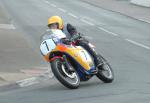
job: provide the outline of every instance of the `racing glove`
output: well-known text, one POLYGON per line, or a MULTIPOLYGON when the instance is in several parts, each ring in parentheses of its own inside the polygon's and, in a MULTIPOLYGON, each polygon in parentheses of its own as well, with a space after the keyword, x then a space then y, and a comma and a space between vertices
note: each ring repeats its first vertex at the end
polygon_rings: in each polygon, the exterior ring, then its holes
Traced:
POLYGON ((67 29, 71 36, 77 34, 77 32, 76 28, 72 25, 68 23, 67 25, 67 29))

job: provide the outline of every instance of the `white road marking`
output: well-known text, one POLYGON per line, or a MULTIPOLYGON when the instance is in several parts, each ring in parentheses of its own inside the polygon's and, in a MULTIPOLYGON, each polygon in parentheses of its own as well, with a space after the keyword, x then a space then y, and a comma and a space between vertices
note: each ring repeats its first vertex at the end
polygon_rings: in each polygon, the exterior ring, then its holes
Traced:
POLYGON ((48 74, 42 74, 44 75, 35 76, 30 78, 22 79, 24 80, 15 81, 17 82, 15 83, 21 87, 25 87, 29 86, 40 83, 42 82, 53 78, 53 74, 52 76, 46 75, 48 74))
POLYGON ((54 4, 49 4, 53 7, 58 7, 54 4))
POLYGON ((21 87, 25 87, 29 86, 40 83, 47 80, 52 79, 54 77, 53 73, 45 72, 45 73, 35 76, 28 78, 22 80, 16 81, 16 84, 20 86, 21 87))
POLYGON ((69 13, 67 14, 77 19, 78 17, 75 15, 71 13, 69 13))
POLYGON ((37 77, 32 77, 30 78, 25 79, 17 81, 16 80, 16 84, 17 84, 21 87, 25 87, 35 84, 39 83, 39 80, 38 82, 37 77))
POLYGON ((99 29, 104 31, 108 33, 114 35, 112 36, 117 36, 119 35, 108 30, 101 27, 98 27, 99 29))
POLYGON ((49 4, 48 0, 47 2, 46 0, 45 3, 49 4))
POLYGON ((146 49, 150 50, 150 47, 147 46, 142 44, 129 39, 124 39, 127 41, 133 44, 141 47, 146 49))
POLYGON ((150 21, 141 19, 137 19, 140 21, 147 22, 145 23, 150 23, 150 21))
POLYGON ((58 8, 59 10, 65 13, 66 11, 67 13, 67 11, 61 8, 58 8))
POLYGON ((12 24, 0 24, 0 29, 16 29, 14 25, 12 24))
POLYGON ((86 20, 82 19, 80 19, 81 21, 89 25, 94 26, 94 24, 86 20))
POLYGON ((93 37, 89 36, 82 36, 88 39, 93 40, 93 37))

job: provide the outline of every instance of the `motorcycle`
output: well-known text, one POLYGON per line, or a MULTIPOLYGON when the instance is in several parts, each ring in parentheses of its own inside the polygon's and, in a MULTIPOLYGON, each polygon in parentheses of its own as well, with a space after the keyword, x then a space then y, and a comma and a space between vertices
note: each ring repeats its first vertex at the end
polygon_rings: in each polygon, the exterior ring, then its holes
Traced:
MULTIPOLYGON (((106 83, 111 83, 114 79, 114 74, 112 69, 108 62, 106 61, 107 60, 100 55, 99 54, 98 58, 101 59, 102 63, 98 68, 95 66, 93 58, 91 56, 83 47, 75 45, 75 41, 80 38, 81 38, 81 36, 77 36, 67 41, 71 44, 65 44, 57 37, 54 36, 57 35, 64 33, 60 30, 53 30, 47 35, 42 36, 42 41, 40 46, 40 50, 42 55, 46 61, 50 63, 52 71, 54 75, 58 80, 61 83, 68 88, 73 89, 75 89, 79 87, 81 81, 87 81, 95 75, 101 80, 106 83)), ((94 50, 94 46, 90 43, 89 44, 94 50)))

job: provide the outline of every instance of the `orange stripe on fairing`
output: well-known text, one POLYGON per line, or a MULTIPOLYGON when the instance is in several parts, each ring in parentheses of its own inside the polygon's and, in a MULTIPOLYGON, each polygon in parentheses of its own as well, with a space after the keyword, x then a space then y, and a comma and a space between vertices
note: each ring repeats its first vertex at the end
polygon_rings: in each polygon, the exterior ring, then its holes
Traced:
POLYGON ((68 48, 64 46, 65 45, 59 44, 57 45, 57 49, 61 51, 64 51, 68 48))

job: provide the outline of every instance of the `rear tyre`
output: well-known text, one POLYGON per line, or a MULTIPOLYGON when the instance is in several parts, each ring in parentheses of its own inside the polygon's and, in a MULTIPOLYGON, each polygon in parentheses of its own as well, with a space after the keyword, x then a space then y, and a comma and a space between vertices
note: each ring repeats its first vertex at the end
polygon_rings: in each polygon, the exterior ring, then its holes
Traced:
POLYGON ((107 59, 105 59, 101 56, 98 57, 101 59, 103 63, 98 69, 98 73, 96 75, 99 79, 106 83, 111 83, 114 79, 114 73, 110 65, 106 60, 107 59))
POLYGON ((72 72, 68 72, 66 68, 65 67, 65 66, 61 60, 59 59, 54 59, 56 60, 52 61, 51 65, 52 71, 53 72, 55 76, 58 80, 60 82, 66 87, 71 89, 75 89, 79 87, 80 81, 80 79, 76 71, 72 72))

